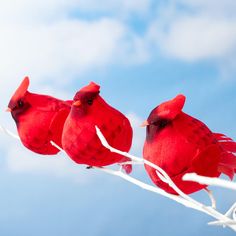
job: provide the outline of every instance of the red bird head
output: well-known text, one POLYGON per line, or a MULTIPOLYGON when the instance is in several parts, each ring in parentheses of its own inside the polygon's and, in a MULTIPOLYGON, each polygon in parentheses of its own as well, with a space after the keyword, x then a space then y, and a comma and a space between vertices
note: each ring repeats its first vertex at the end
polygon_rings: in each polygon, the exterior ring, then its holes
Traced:
POLYGON ((11 112, 14 119, 16 119, 17 116, 25 111, 31 105, 24 100, 26 100, 25 97, 26 97, 28 92, 27 90, 29 86, 29 78, 27 77, 26 76, 11 98, 9 103, 7 111, 9 111, 11 112))
POLYGON ((84 114, 88 113, 90 109, 92 109, 94 103, 95 103, 99 100, 100 96, 99 97, 100 90, 100 86, 93 82, 90 82, 90 84, 84 87, 78 91, 74 97, 72 107, 72 112, 77 111, 77 114, 79 110, 81 112, 78 114, 84 114))
POLYGON ((170 121, 171 121, 181 112, 185 102, 185 96, 181 94, 179 94, 174 98, 168 101, 161 103, 160 105, 153 109, 148 118, 143 124, 143 126, 152 125, 159 125, 160 122, 164 123, 170 121))

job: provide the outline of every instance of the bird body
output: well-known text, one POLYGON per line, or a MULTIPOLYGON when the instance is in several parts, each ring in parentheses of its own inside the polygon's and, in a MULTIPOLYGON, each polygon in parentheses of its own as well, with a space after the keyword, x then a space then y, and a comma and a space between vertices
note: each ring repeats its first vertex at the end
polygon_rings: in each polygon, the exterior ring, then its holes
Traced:
MULTIPOLYGON (((182 111, 184 104, 186 98, 182 95, 178 95, 177 97, 158 106, 150 114, 146 123, 147 127, 147 135, 143 151, 143 157, 164 169, 179 188, 184 192, 188 194, 192 193, 206 187, 206 186, 193 182, 182 180, 183 175, 187 173, 194 172, 200 175, 212 177, 217 177, 222 173, 226 173, 232 180, 236 167, 236 158, 233 153, 236 151, 236 143, 231 139, 221 134, 215 134, 202 122, 193 117, 190 116, 182 111)), ((176 192, 167 184, 162 181, 158 176, 155 170, 145 164, 145 167, 153 182, 161 188, 170 193, 176 194, 176 192)))
POLYGON ((8 106, 8 110, 11 111, 12 116, 15 121, 20 138, 23 145, 32 151, 40 154, 51 155, 58 153, 59 151, 58 149, 51 145, 50 141, 55 142, 58 146, 62 146, 61 141, 62 130, 64 125, 64 122, 69 113, 71 101, 63 101, 59 99, 46 95, 31 93, 27 90, 29 85, 29 81, 28 77, 26 77, 16 91, 12 97, 10 101, 8 106))
MULTIPOLYGON (((66 120, 63 132, 62 139, 63 148, 67 153, 76 163, 99 167, 127 161, 128 159, 118 154, 113 153, 102 145, 96 133, 95 126, 98 126, 110 145, 123 151, 129 151, 132 141, 132 129, 129 120, 120 112, 106 103, 104 99, 99 94, 100 86, 92 82, 87 86, 83 88, 75 95, 74 100, 70 114, 66 120)), ((124 165, 124 168, 128 174, 131 170, 131 165, 124 165)))

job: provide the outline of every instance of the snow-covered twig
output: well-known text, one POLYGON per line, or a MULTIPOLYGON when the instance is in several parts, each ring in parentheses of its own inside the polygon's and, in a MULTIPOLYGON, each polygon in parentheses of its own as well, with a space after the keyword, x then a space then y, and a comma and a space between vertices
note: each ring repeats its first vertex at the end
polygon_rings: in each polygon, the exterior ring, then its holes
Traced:
POLYGON ((190 181, 199 182, 197 183, 208 185, 212 185, 231 189, 236 190, 236 183, 231 181, 223 180, 223 179, 207 177, 198 175, 195 173, 188 173, 183 176, 183 180, 190 181))

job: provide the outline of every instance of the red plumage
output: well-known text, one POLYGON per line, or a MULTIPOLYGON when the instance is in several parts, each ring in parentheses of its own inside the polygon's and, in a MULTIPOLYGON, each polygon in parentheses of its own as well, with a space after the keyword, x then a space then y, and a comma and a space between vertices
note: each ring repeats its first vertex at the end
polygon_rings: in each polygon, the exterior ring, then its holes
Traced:
MULTIPOLYGON (((102 145, 96 133, 95 125, 99 127, 101 131, 111 146, 126 152, 130 149, 132 141, 132 129, 129 120, 120 112, 106 103, 99 94, 100 86, 92 82, 87 86, 86 86, 76 93, 70 113, 65 123, 62 138, 62 142, 63 148, 67 153, 76 163, 89 165, 90 166, 99 166, 99 167, 127 161, 128 159, 120 155, 111 152, 102 145)), ((123 167, 127 173, 130 173, 132 169, 132 165, 124 165, 123 167)))
POLYGON ((58 153, 58 149, 51 145, 50 141, 54 141, 57 145, 62 146, 61 141, 62 130, 64 125, 64 122, 68 115, 70 111, 71 101, 63 101, 53 97, 45 95, 31 93, 27 90, 29 86, 29 78, 25 77, 21 84, 15 92, 10 101, 8 106, 8 110, 11 111, 12 116, 15 121, 20 138, 24 146, 34 152, 41 154, 50 155, 58 153))
MULTIPOLYGON (((205 124, 195 118, 188 115, 182 111, 185 101, 185 95, 179 95, 171 100, 163 103, 156 107, 150 114, 145 124, 147 125, 147 134, 145 144, 144 143, 143 155, 145 159, 163 168, 169 175, 174 182, 181 190, 187 194, 192 193, 206 187, 207 186, 192 182, 182 180, 183 175, 187 173, 194 172, 200 175, 212 177, 217 177, 222 173, 226 174, 232 179, 236 170, 236 156, 232 153, 236 152, 236 143, 231 139, 222 134, 213 133, 205 124)), ((170 193, 177 194, 174 190, 165 183, 161 181, 157 175, 155 170, 145 164, 145 167, 153 182, 161 188, 170 193)))

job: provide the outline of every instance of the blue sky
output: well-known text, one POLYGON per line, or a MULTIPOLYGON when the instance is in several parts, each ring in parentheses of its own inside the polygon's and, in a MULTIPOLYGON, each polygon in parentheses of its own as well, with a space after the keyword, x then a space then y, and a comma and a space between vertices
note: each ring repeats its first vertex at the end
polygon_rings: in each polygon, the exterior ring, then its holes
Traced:
MULTIPOLYGON (((49 94, 66 99, 72 98, 78 89, 91 81, 101 84, 101 95, 112 105, 120 110, 129 117, 133 125, 135 136, 131 153, 141 156, 145 130, 138 126, 156 105, 181 93, 186 95, 187 99, 184 111, 202 120, 214 131, 224 133, 236 140, 236 134, 234 129, 236 96, 236 14, 236 4, 234 0, 215 1, 211 0, 174 0, 164 1, 140 0, 104 0, 100 1, 90 0, 60 0, 22 1, 4 0, 0 2, 0 63, 1 92, 0 109, 4 111, 13 92, 25 75, 29 75, 31 79, 30 91, 49 94)), ((22 235, 55 235, 59 236, 74 235, 102 236, 111 235, 187 235, 211 235, 230 236, 234 234, 231 230, 207 226, 207 222, 212 221, 210 217, 186 208, 160 196, 145 191, 114 177, 76 165, 68 158, 63 155, 52 157, 43 157, 30 152, 18 142, 0 133, 0 185, 2 190, 0 200, 0 234, 5 236, 22 235)), ((225 212, 235 201, 235 192, 211 187, 215 194, 220 212, 225 212)), ((0 116, 0 123, 15 132, 15 125, 9 114, 2 112, 0 116)), ((150 182, 142 168, 135 168, 134 176, 150 182)), ((206 204, 208 200, 205 192, 192 195, 206 204)))

